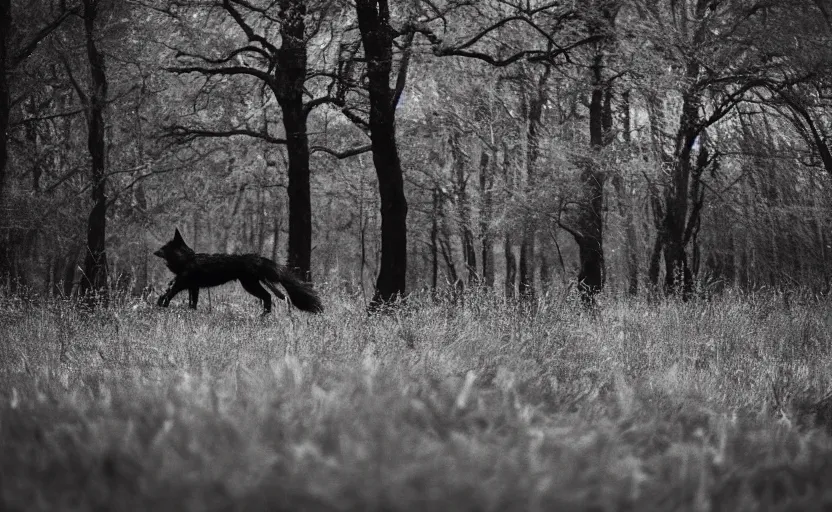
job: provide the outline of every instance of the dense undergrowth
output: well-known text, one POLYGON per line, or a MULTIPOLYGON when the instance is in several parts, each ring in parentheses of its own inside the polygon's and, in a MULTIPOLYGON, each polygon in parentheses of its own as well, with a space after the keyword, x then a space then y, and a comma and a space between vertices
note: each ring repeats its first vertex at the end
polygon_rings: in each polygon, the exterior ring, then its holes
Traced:
POLYGON ((360 301, 330 294, 325 315, 313 316, 281 310, 261 320, 251 299, 233 296, 196 311, 126 302, 89 314, 60 301, 44 303, 0 299, 0 502, 2 510, 529 510, 803 510, 832 506, 832 397, 832 303, 784 301, 782 296, 726 294, 711 301, 655 304, 608 297, 595 312, 586 312, 567 299, 542 300, 533 315, 485 296, 470 296, 459 306, 414 300, 395 314, 368 318, 360 301))

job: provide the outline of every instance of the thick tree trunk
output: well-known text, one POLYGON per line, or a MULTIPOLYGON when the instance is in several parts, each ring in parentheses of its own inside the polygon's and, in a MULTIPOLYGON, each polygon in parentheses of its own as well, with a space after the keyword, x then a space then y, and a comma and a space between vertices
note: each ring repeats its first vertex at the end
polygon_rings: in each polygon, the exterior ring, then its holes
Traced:
MULTIPOLYGON (((404 296, 406 280, 407 246, 406 218, 407 214, 407 203, 404 193, 402 172, 397 152, 393 123, 379 123, 388 126, 389 132, 378 137, 373 137, 373 148, 374 163, 377 170, 381 202, 381 265, 376 284, 376 289, 372 303, 376 305, 393 301, 404 296)), ((376 128, 374 132, 385 131, 381 128, 376 128)))
POLYGON ((683 98, 682 114, 676 144, 673 173, 666 189, 665 198, 663 226, 663 248, 665 267, 665 292, 671 294, 681 293, 683 299, 689 298, 693 283, 686 250, 686 229, 689 224, 697 222, 698 209, 690 210, 691 216, 689 220, 690 193, 692 165, 692 150, 698 134, 698 130, 695 125, 698 119, 699 101, 695 94, 686 94, 683 98))
POLYGON ((297 271, 304 279, 311 280, 312 222, 309 160, 310 156, 305 115, 297 118, 292 110, 283 107, 283 121, 287 136, 288 170, 288 193, 289 227, 287 265, 297 271))
MULTIPOLYGON (((588 305, 594 304, 596 295, 602 290, 605 283, 605 261, 603 249, 603 213, 605 173, 597 168, 599 163, 592 158, 585 162, 581 175, 582 191, 582 203, 579 210, 579 216, 576 222, 578 229, 575 238, 579 248, 580 268, 578 278, 578 284, 583 302, 588 305)), ((612 121, 611 108, 611 95, 607 86, 603 85, 603 55, 599 53, 595 56, 592 68, 594 87, 591 96, 589 114, 591 148, 596 152, 605 146, 607 134, 611 128, 612 121)))
POLYGON ((84 269, 84 278, 82 279, 80 291, 82 295, 90 297, 92 293, 106 294, 107 278, 107 261, 105 241, 106 233, 106 152, 104 111, 107 99, 107 81, 103 54, 97 49, 95 39, 96 31, 95 26, 98 13, 99 0, 84 0, 84 22, 86 37, 86 46, 91 75, 91 89, 88 100, 88 149, 91 157, 92 169, 92 193, 93 207, 88 219, 87 240, 84 269))
POLYGON ((306 7, 303 0, 281 0, 281 47, 278 52, 273 91, 282 110, 288 160, 288 194, 289 228, 287 265, 305 279, 311 279, 312 223, 310 181, 310 154, 307 130, 307 119, 308 113, 303 104, 303 93, 307 70, 305 27, 306 7))
POLYGON ((403 175, 397 148, 396 137, 394 95, 390 83, 393 55, 392 51, 394 32, 389 23, 390 14, 387 0, 357 0, 356 7, 366 61, 370 106, 369 123, 374 164, 378 179, 381 204, 381 263, 374 296, 369 307, 374 309, 403 297, 405 293, 407 253, 407 234, 406 230, 407 202, 404 194, 403 175))
POLYGON ((603 249, 603 219, 602 215, 604 174, 596 171, 585 171, 582 177, 586 202, 582 211, 582 216, 578 221, 580 236, 576 236, 576 242, 579 247, 579 256, 580 268, 578 278, 579 288, 583 301, 588 304, 593 304, 595 296, 602 290, 605 283, 605 261, 603 249))

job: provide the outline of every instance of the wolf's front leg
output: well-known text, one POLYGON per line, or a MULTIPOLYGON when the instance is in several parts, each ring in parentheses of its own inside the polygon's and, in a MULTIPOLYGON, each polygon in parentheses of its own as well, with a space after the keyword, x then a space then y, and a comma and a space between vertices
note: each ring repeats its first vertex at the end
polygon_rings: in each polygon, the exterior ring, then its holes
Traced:
POLYGON ((168 288, 164 294, 157 299, 157 305, 163 307, 168 307, 170 302, 178 293, 182 291, 185 287, 180 284, 175 277, 169 284, 168 288))
POLYGON ((192 309, 196 309, 197 307, 199 295, 199 288, 189 288, 189 307, 192 309))

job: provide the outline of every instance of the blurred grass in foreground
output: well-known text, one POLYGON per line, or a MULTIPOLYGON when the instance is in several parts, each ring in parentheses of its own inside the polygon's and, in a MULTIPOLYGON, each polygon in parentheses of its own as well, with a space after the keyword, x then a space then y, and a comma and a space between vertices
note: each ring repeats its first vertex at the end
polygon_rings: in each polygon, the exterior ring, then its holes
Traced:
POLYGON ((832 506, 832 397, 832 304, 825 302, 789 303, 777 295, 725 295, 710 302, 654 304, 611 298, 593 315, 562 299, 543 302, 533 316, 482 295, 471 295, 458 307, 416 299, 398 314, 368 319, 359 301, 329 293, 325 315, 289 314, 279 306, 271 317, 259 320, 254 302, 242 297, 190 312, 180 304, 167 310, 130 302, 88 315, 60 302, 37 304, 0 298, 0 507, 4 510, 524 510, 808 510, 832 506))

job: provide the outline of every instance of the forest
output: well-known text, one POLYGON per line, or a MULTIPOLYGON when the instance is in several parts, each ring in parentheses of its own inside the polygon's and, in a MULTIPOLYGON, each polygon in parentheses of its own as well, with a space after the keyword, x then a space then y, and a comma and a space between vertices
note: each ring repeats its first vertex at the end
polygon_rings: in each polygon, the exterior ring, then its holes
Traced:
POLYGON ((369 303, 385 302, 416 290, 452 291, 484 286, 508 297, 541 297, 554 287, 579 289, 587 302, 603 289, 626 294, 690 294, 733 288, 747 290, 801 288, 823 295, 830 289, 829 181, 832 171, 830 101, 832 69, 832 9, 822 0, 719 1, 589 0, 583 2, 484 0, 389 2, 323 0, 247 1, 3 1, 0 78, 0 212, 0 271, 5 289, 71 297, 114 288, 141 293, 165 278, 165 269, 151 254, 178 227, 199 252, 255 252, 285 263, 305 277, 359 294, 369 303))
POLYGON ((0 510, 537 511, 559 510, 728 511, 832 510, 832 3, 818 0, 0 0, 0 510), (275 279, 212 271, 240 282, 200 292, 193 268, 216 268, 219 261, 268 270, 275 279))

